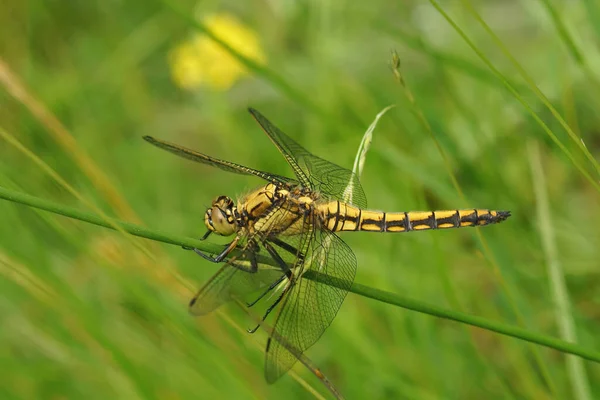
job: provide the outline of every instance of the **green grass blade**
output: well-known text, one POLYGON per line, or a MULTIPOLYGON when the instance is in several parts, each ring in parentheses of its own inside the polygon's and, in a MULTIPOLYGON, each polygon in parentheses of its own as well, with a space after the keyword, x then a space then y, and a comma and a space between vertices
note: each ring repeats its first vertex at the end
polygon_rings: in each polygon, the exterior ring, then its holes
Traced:
POLYGON ((366 159, 366 155, 370 147, 372 140, 373 132, 377 125, 381 117, 388 111, 396 105, 391 105, 386 107, 380 112, 376 116, 374 120, 368 128, 363 137, 359 145, 359 148, 356 155, 352 170, 355 175, 359 177, 363 174, 362 173, 366 159))
MULTIPOLYGON (((531 332, 525 329, 488 320, 484 318, 444 309, 398 295, 355 283, 350 291, 358 295, 422 313, 464 323, 551 348, 566 353, 573 354, 592 361, 600 363, 600 353, 585 348, 581 346, 558 339, 531 332)), ((217 252, 221 247, 204 241, 158 231, 122 221, 114 220, 109 223, 99 216, 69 207, 44 199, 0 187, 0 198, 21 204, 51 212, 67 217, 111 229, 116 225, 125 231, 133 235, 170 244, 196 248, 211 253, 217 252)), ((330 277, 324 278, 309 271, 304 277, 325 282, 337 283, 330 277)), ((269 259, 259 261, 267 264, 274 263, 269 259)))
MULTIPOLYGON (((536 200, 536 205, 539 223, 539 230, 543 250, 546 260, 549 283, 555 306, 555 312, 561 338, 569 342, 577 342, 574 322, 572 317, 569 297, 564 275, 558 256, 554 228, 552 223, 548 195, 546 189, 546 178, 544 173, 538 144, 529 141, 528 150, 532 174, 532 179, 536 200)), ((574 389, 574 398, 581 400, 591 399, 590 386, 581 359, 568 355, 566 360, 568 373, 574 389)))
POLYGON ((555 6, 548 0, 540 0, 548 12, 555 27, 558 33, 562 40, 566 45, 569 52, 576 61, 581 65, 585 64, 584 56, 581 52, 577 47, 572 37, 567 30, 566 26, 562 21, 558 11, 557 11, 555 6))
MULTIPOLYGON (((408 100, 412 111, 428 134, 435 146, 442 160, 453 187, 463 204, 469 204, 466 197, 454 172, 450 158, 442 146, 409 87, 406 83, 400 68, 401 64, 398 54, 394 51, 392 54, 392 71, 397 81, 401 86, 405 96, 408 100)), ((495 275, 496 279, 504 292, 509 302, 512 312, 516 315, 519 322, 524 326, 526 326, 524 318, 521 311, 518 307, 513 290, 505 279, 497 262, 484 237, 478 229, 475 233, 484 250, 484 253, 495 275)), ((447 270, 439 268, 445 290, 445 294, 454 308, 458 310, 462 308, 458 299, 458 296, 447 270)), ((537 362, 541 369, 544 370, 544 364, 535 347, 533 351, 537 362)), ((529 369, 526 371, 522 371, 521 374, 532 374, 529 369)), ((507 386, 500 382, 501 386, 507 386)))
MULTIPOLYGON (((572 163, 596 190, 600 191, 600 185, 558 138, 546 123, 537 115, 533 109, 510 83, 506 78, 477 47, 468 37, 464 32, 450 17, 435 0, 430 0, 430 2, 477 55, 492 71, 510 92, 526 110, 530 115, 542 128, 551 139, 569 159, 572 163)), ((540 98, 545 105, 550 109, 553 114, 569 134, 573 140, 594 166, 596 171, 600 171, 600 166, 575 134, 562 119, 558 113, 530 79, 528 79, 529 86, 540 98)), ((519 64, 514 61, 523 74, 527 78, 519 64)), ((482 24, 486 27, 488 26, 478 17, 482 24)))
MULTIPOLYGON (((352 285, 351 292, 368 298, 414 311, 466 324, 512 337, 557 350, 566 353, 573 354, 594 362, 600 363, 600 352, 592 351, 584 347, 558 339, 535 333, 522 328, 493 321, 484 318, 463 313, 449 310, 419 301, 407 298, 400 295, 369 287, 361 284, 356 283, 352 285)), ((306 278, 330 282, 336 286, 343 287, 342 281, 336 284, 336 280, 329 277, 325 278, 319 276, 320 274, 314 271, 308 271, 305 275, 306 278)))
POLYGON ((153 229, 146 228, 138 225, 109 218, 80 210, 23 193, 17 192, 0 186, 0 197, 7 200, 54 213, 60 215, 103 227, 115 230, 121 230, 135 236, 171 244, 189 247, 200 248, 208 252, 218 253, 220 247, 200 240, 187 237, 169 234, 153 229))
MULTIPOLYGON (((532 91, 548 109, 564 129, 577 147, 581 150, 599 175, 600 173, 600 165, 589 151, 580 138, 571 128, 552 104, 542 91, 538 88, 533 79, 525 70, 509 51, 496 34, 492 30, 489 26, 473 8, 468 0, 463 0, 464 3, 475 18, 495 42, 505 55, 517 69, 529 86, 532 91)), ((561 35, 566 40, 568 47, 575 47, 570 38, 566 39, 566 37, 561 35)), ((575 58, 583 64, 583 59, 579 52, 576 52, 575 58)), ((597 82, 593 76, 591 82, 598 86, 597 82)))
MULTIPOLYGON (((410 34, 395 25, 384 23, 375 25, 374 28, 398 40, 407 46, 431 58, 432 63, 446 66, 465 74, 479 81, 487 84, 496 88, 504 87, 494 74, 486 69, 474 63, 466 58, 440 51, 430 46, 421 39, 410 34)), ((510 80, 510 84, 519 90, 523 90, 527 87, 517 82, 510 80)))
POLYGON ((597 0, 583 0, 582 2, 584 5, 587 12, 587 16, 591 23, 591 26, 595 31, 597 37, 600 37, 600 5, 597 0))

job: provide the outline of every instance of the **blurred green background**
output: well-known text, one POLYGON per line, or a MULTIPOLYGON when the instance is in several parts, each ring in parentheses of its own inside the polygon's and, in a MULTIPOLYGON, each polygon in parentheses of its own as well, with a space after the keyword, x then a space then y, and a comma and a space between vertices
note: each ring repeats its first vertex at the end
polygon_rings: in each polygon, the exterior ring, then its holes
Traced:
MULTIPOLYGON (((581 138, 594 158, 600 153, 599 74, 600 6, 597 2, 523 1, 444 2, 441 7, 455 27, 430 2, 377 0, 368 2, 318 1, 126 1, 8 1, 0 14, 0 186, 173 233, 198 237, 204 233, 203 212, 217 194, 238 196, 262 183, 257 179, 233 175, 181 159, 147 145, 140 137, 151 135, 255 168, 291 175, 286 163, 245 109, 253 106, 313 153, 350 168, 363 133, 381 109, 396 104, 379 122, 361 179, 371 208, 398 211, 477 207, 512 210, 509 221, 481 229, 484 246, 473 229, 382 235, 370 233, 342 234, 358 258, 357 282, 451 309, 525 327, 534 332, 574 340, 589 349, 600 349, 600 214, 597 171, 578 143, 581 138), (194 18, 253 61, 246 69, 203 34, 194 18), (60 175, 78 193, 76 197, 25 152, 8 143, 11 136, 60 175), (531 85, 538 87, 574 133, 573 141, 531 85), (397 51, 404 87, 393 73, 391 50, 397 51), (464 199, 451 181, 454 173, 464 199)), ((300 364, 273 386, 263 379, 265 332, 244 333, 254 323, 233 304, 203 319, 187 314, 187 301, 218 268, 181 248, 137 238, 0 200, 0 398, 88 399, 295 398, 331 397, 319 381, 300 364)), ((335 321, 318 343, 306 354, 348 398, 462 399, 587 399, 600 397, 600 366, 544 348, 349 294, 335 321)))

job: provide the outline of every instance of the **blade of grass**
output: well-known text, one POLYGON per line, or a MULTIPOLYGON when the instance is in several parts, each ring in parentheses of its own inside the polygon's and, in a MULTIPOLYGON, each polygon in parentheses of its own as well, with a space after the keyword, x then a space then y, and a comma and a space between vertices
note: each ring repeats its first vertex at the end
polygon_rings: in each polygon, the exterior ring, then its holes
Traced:
POLYGON ((539 0, 547 10, 554 25, 559 35, 565 44, 569 52, 576 61, 581 66, 585 66, 585 60, 583 55, 576 45, 573 39, 567 30, 567 29, 554 5, 548 0, 539 0))
POLYGON ((111 206, 116 210, 119 216, 136 221, 140 221, 131 207, 121 196, 110 180, 79 145, 63 124, 38 100, 32 95, 4 61, 0 57, 0 82, 14 99, 25 106, 47 131, 55 142, 61 146, 67 156, 73 159, 111 206))
MULTIPOLYGON (((304 365, 309 371, 314 374, 330 392, 336 400, 343 400, 344 398, 338 390, 316 365, 303 353, 300 352, 284 338, 277 334, 273 327, 264 321, 262 321, 260 316, 254 315, 243 301, 238 298, 234 298, 235 302, 249 317, 253 319, 255 323, 260 323, 262 328, 268 333, 270 338, 273 338, 278 341, 304 365)), ((314 391, 314 388, 308 385, 308 383, 298 376, 298 382, 317 397, 321 398, 320 394, 314 391)), ((293 368, 289 373, 294 373, 293 368)))
MULTIPOLYGON (((528 144, 529 161, 532 174, 532 182, 536 200, 536 205, 539 223, 539 232, 546 261, 551 292, 554 300, 556 317, 559 328, 559 334, 562 339, 571 342, 577 342, 574 322, 570 310, 570 304, 568 292, 563 272, 558 257, 554 232, 546 187, 546 181, 538 144, 530 140, 528 144)), ((566 361, 568 374, 572 384, 574 398, 580 400, 591 400, 590 387, 582 361, 574 356, 567 356, 566 361)))
MULTIPOLYGON (((354 294, 422 313, 464 323, 554 349, 563 352, 576 355, 600 364, 600 353, 575 344, 529 331, 525 329, 454 311, 448 310, 412 299, 359 284, 354 283, 350 290, 354 294)), ((21 204, 51 212, 67 217, 111 229, 116 228, 103 218, 91 213, 85 212, 44 199, 0 187, 0 198, 21 204)), ((114 219, 111 221, 123 230, 133 235, 170 244, 189 247, 194 247, 206 252, 214 253, 223 248, 217 245, 195 239, 158 231, 114 219)), ((342 286, 344 284, 329 276, 325 279, 312 271, 308 271, 304 276, 309 279, 314 279, 324 283, 331 281, 334 286, 342 286)), ((273 265, 274 261, 268 258, 258 260, 263 264, 273 265)))
MULTIPOLYGON (((376 117, 363 136, 358 148, 352 171, 356 177, 360 179, 366 159, 366 155, 370 147, 372 140, 372 134, 380 118, 390 109, 394 107, 394 105, 390 105, 382 110, 376 117)), ((344 192, 343 198, 345 202, 352 203, 352 196, 354 187, 352 179, 350 180, 344 192)))
MULTIPOLYGON (((573 164, 595 189, 600 192, 600 185, 580 163, 535 112, 532 108, 506 78, 476 46, 467 36, 464 32, 448 15, 435 0, 429 0, 431 3, 476 54, 492 71, 508 90, 526 110, 530 115, 546 133, 550 138, 571 161, 573 164)), ((544 103, 553 113, 555 117, 560 118, 557 111, 553 108, 537 88, 530 78, 528 82, 532 90, 539 92, 540 98, 544 103)), ((577 146, 583 148, 584 154, 589 154, 589 152, 569 127, 567 132, 571 132, 570 135, 577 142, 577 146)), ((600 168, 591 155, 587 157, 596 167, 600 172, 600 168)), ((564 125, 566 130, 569 126, 563 121, 564 125)), ((517 68, 521 69, 517 62, 517 68)), ((525 73, 524 77, 528 78, 525 73)))
MULTIPOLYGON (((0 127, 0 137, 29 158, 49 176, 70 193, 89 208, 104 218, 107 223, 111 223, 111 219, 106 215, 94 204, 85 198, 72 187, 72 186, 47 164, 41 159, 27 148, 12 135, 0 127)), ((134 241, 131 242, 144 252, 147 256, 151 257, 149 250, 141 243, 134 241)), ((131 214, 133 218, 137 220, 139 218, 135 214, 131 214)), ((113 228, 118 230, 120 229, 118 225, 114 225, 113 228)))
MULTIPOLYGON (((519 327, 489 320, 485 318, 449 310, 389 292, 369 287, 355 282, 350 291, 361 296, 414 311, 466 324, 508 336, 520 339, 566 353, 573 354, 594 362, 600 363, 600 352, 592 351, 579 345, 529 331, 519 327)), ((340 280, 329 277, 323 277, 317 271, 309 271, 305 274, 305 278, 323 281, 330 279, 333 286, 344 287, 340 280)))
MULTIPOLYGON (((492 30, 476 11, 468 0, 462 0, 462 1, 474 17, 490 36, 508 59, 515 67, 519 72, 527 83, 532 91, 548 109, 559 123, 564 129, 577 147, 579 148, 595 169, 598 174, 600 174, 600 165, 587 148, 581 139, 571 128, 545 95, 538 87, 533 79, 513 56, 508 49, 496 34, 492 30)), ((599 85, 594 73, 590 73, 586 65, 583 61, 582 55, 578 60, 580 65, 587 75, 590 83, 599 89, 599 85)), ((567 45, 569 47, 574 44, 569 39, 567 45)), ((564 40, 566 38, 561 35, 564 40)))
POLYGON ((592 29, 594 29, 597 37, 600 37, 600 4, 595 0, 583 0, 587 13, 586 13, 589 20, 590 20, 592 29))
POLYGON ((101 216, 89 212, 83 211, 33 196, 0 187, 0 198, 19 203, 89 223, 99 226, 128 233, 132 235, 166 243, 201 249, 207 252, 218 253, 222 250, 221 246, 215 245, 196 239, 164 233, 157 230, 151 229, 105 216, 101 216))
MULTIPOLYGON (((423 112, 418 105, 410 89, 406 84, 400 69, 400 59, 397 53, 393 50, 391 64, 393 73, 397 81, 403 89, 404 94, 412 108, 412 112, 417 118, 429 135, 441 157, 448 175, 456 192, 463 203, 467 203, 466 197, 456 177, 448 156, 439 142, 423 112)), ((499 267, 494 259, 485 239, 478 230, 476 234, 485 251, 486 258, 490 263, 498 281, 502 287, 508 298, 513 310, 518 317, 520 314, 511 291, 502 275, 499 267)), ((446 295, 453 307, 457 309, 462 309, 458 296, 453 286, 447 270, 440 268, 443 278, 443 284, 446 289, 446 295)), ((504 387, 507 393, 509 392, 501 378, 497 375, 499 384, 504 387)), ((474 347, 476 353, 479 358, 479 354, 474 347)), ((523 323, 521 318, 519 323, 523 323)))
MULTIPOLYGON (((463 39, 466 43, 476 54, 496 75, 513 95, 525 108, 552 140, 571 161, 574 165, 599 192, 600 190, 600 185, 578 161, 534 111, 507 79, 475 45, 449 16, 439 5, 435 0, 430 0, 430 2, 463 39)), ((520 64, 516 60, 500 40, 467 0, 462 0, 463 4, 467 7, 474 17, 488 33, 505 55, 513 64, 528 84, 530 88, 553 115, 576 145, 588 159, 597 172, 600 173, 600 165, 594 158, 578 136, 577 136, 552 105, 548 99, 539 89, 533 80, 520 64)))
MULTIPOLYGON (((347 121, 337 121, 333 123, 332 118, 314 103, 309 96, 305 95, 291 85, 283 78, 270 69, 242 55, 210 31, 201 23, 194 18, 192 14, 182 9, 169 0, 160 0, 167 6, 197 29, 205 34, 249 69, 269 82, 280 91, 321 117, 328 127, 335 129, 340 129, 347 124, 347 121)), ((430 0, 433 6, 439 11, 491 70, 500 81, 527 110, 536 121, 556 144, 569 158, 586 179, 600 192, 600 186, 562 143, 519 94, 514 85, 509 82, 483 55, 441 8, 435 0, 430 0)), ((568 126, 535 85, 529 78, 528 83, 548 107, 574 140, 578 137, 568 126)), ((595 168, 600 172, 600 165, 596 162, 580 140, 576 140, 576 144, 586 155, 595 168)), ((518 64, 516 65, 524 73, 518 64)))
MULTIPOLYGON (((596 72, 591 70, 586 59, 586 53, 580 50, 562 20, 559 12, 550 0, 540 0, 547 10, 556 29, 561 39, 565 44, 569 53, 585 74, 588 82, 593 85, 594 85, 598 92, 600 89, 600 81, 598 80, 596 72)), ((595 10, 591 4, 587 4, 590 18, 598 17, 594 14, 595 10)), ((591 163, 596 166, 599 173, 597 161, 594 159, 591 163)), ((587 148, 583 149, 585 155, 590 157, 591 153, 588 155, 587 148)), ((593 98, 596 102, 596 106, 598 106, 598 100, 593 98)), ((568 126, 566 122, 564 125, 566 130, 568 126)), ((562 118, 558 120, 562 125, 562 118)), ((511 62, 513 59, 511 56, 511 62)))
POLYGON ((70 288, 66 284, 57 288, 53 288, 40 281, 25 267, 0 254, 0 274, 20 285, 34 297, 43 302, 44 306, 48 306, 57 311, 62 318, 60 322, 68 327, 72 338, 83 345, 95 356, 112 369, 120 372, 120 377, 126 377, 130 391, 129 396, 136 395, 131 398, 154 399, 158 397, 147 384, 133 364, 125 351, 114 344, 104 330, 100 328, 94 318, 86 318, 86 314, 83 310, 79 301, 75 300, 70 288))
MULTIPOLYGON (((465 58, 452 54, 439 51, 425 43, 420 37, 412 36, 407 32, 395 25, 379 21, 380 22, 372 27, 400 41, 404 44, 413 49, 418 51, 432 59, 432 63, 443 66, 448 66, 459 72, 466 74, 474 79, 496 87, 502 87, 502 83, 498 81, 494 74, 465 58)), ((510 80, 511 85, 520 90, 526 89, 524 85, 510 80)))

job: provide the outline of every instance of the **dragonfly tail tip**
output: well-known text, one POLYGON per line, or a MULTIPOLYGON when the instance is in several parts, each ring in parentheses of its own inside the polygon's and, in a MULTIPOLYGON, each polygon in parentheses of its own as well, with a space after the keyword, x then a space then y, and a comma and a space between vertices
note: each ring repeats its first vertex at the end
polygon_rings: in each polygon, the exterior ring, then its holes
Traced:
POLYGON ((507 219, 511 216, 511 211, 498 211, 498 221, 503 221, 507 219))

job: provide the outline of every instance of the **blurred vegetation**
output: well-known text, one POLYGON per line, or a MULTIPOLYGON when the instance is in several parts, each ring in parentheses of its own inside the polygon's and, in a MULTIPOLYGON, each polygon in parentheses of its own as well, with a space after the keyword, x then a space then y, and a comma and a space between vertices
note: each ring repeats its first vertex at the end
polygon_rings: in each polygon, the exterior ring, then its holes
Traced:
MULTIPOLYGON (((594 1, 572 2, 461 1, 442 5, 413 1, 340 2, 195 2, 181 0, 109 2, 7 1, 0 16, 0 126, 56 172, 78 192, 78 198, 7 140, 0 140, 0 186, 175 233, 198 237, 204 233, 203 212, 217 194, 240 195, 262 182, 188 162, 150 147, 140 136, 151 135, 252 167, 290 175, 284 160, 245 110, 252 105, 311 152, 350 168, 362 135, 379 110, 396 103, 378 124, 362 177, 370 208, 398 211, 477 207, 512 210, 509 221, 480 230, 468 229, 395 235, 343 234, 359 259, 357 282, 427 302, 574 341, 590 349, 600 349, 600 217, 597 160, 600 149, 599 78, 600 6, 594 1), (230 54, 201 35, 203 27, 218 35, 249 60, 243 69, 230 54), (398 53, 404 86, 394 77, 391 49, 398 53), (210 16, 222 15, 231 25, 208 24, 210 16), (548 107, 550 103, 572 131, 572 138, 548 107), (177 75, 205 74, 184 84, 177 75), (188 49, 186 58, 177 58, 182 46, 188 49)), ((187 314, 187 300, 218 268, 181 248, 146 241, 4 201, 0 203, 0 322, 1 398, 163 398, 312 398, 318 393, 329 396, 319 381, 300 364, 273 386, 263 379, 265 332, 244 333, 254 322, 233 304, 201 320, 187 314)), ((307 355, 348 398, 468 399, 493 398, 545 399, 596 398, 600 393, 600 366, 544 348, 349 294, 333 325, 307 355)))

